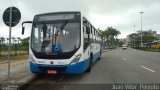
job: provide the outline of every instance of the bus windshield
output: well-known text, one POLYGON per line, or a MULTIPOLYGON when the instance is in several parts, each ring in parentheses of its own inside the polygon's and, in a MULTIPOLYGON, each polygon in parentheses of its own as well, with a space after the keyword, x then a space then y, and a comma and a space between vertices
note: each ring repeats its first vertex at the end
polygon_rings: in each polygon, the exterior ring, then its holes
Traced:
POLYGON ((55 54, 59 54, 65 52, 70 52, 75 50, 79 48, 80 44, 80 22, 79 22, 72 20, 58 20, 60 21, 55 20, 57 21, 47 22, 43 21, 42 23, 34 23, 32 30, 31 44, 31 48, 36 52, 49 53, 55 54))

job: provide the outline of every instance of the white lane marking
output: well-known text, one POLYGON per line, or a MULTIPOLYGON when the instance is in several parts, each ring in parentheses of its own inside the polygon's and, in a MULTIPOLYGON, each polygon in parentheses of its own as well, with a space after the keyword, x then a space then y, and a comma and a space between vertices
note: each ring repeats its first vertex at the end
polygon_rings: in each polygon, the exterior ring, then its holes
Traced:
POLYGON ((126 61, 128 60, 126 58, 121 58, 126 61))
POLYGON ((143 68, 152 72, 157 72, 153 70, 142 65, 141 64, 141 68, 143 68))

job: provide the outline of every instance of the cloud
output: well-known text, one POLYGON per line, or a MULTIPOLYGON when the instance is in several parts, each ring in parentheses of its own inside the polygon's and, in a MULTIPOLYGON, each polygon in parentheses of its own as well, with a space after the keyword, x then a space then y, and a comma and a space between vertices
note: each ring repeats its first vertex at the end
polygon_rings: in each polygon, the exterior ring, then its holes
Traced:
MULTIPOLYGON (((159 30, 160 28, 159 24, 160 22, 159 17, 160 19, 160 12, 158 12, 160 7, 160 1, 158 0, 1 0, 0 6, 1 6, 0 10, 0 14, 1 18, 5 9, 10 6, 15 6, 19 8, 21 12, 22 16, 21 22, 20 23, 23 21, 32 20, 34 16, 35 15, 41 13, 53 12, 62 11, 81 11, 91 22, 96 28, 105 29, 109 26, 112 26, 116 28, 121 31, 122 35, 120 35, 125 37, 127 33, 129 33, 133 32, 133 25, 136 25, 136 29, 139 30, 140 26, 140 16, 139 12, 142 11, 144 12, 143 17, 143 28, 146 30, 150 29, 155 30, 159 30)), ((0 32, 6 31, 7 27, 4 24, 2 20, 0 20, 0 32)), ((16 29, 20 34, 21 32, 21 24, 17 24, 19 25, 12 29, 16 29)), ((29 36, 30 30, 26 31, 29 36)), ((18 34, 17 32, 17 35, 22 36, 18 34)), ((0 33, 0 35, 4 35, 2 34, 0 33)))

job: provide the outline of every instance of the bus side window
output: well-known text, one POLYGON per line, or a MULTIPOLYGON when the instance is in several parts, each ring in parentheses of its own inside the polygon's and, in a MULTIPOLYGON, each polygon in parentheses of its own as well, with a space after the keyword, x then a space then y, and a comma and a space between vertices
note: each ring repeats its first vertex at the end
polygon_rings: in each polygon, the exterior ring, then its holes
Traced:
POLYGON ((91 35, 92 33, 92 27, 91 25, 90 29, 91 35))
POLYGON ((94 35, 95 35, 94 41, 96 44, 96 29, 94 29, 95 33, 94 35))
POLYGON ((95 30, 95 43, 97 43, 97 39, 96 41, 97 38, 97 34, 95 30))
POLYGON ((98 43, 98 34, 96 30, 96 43, 98 43))
POLYGON ((87 37, 86 28, 84 24, 83 26, 83 35, 84 41, 87 37))
POLYGON ((95 29, 93 27, 93 42, 95 42, 95 29))
POLYGON ((87 38, 87 34, 85 25, 84 24, 83 29, 84 38, 87 38))
POLYGON ((84 46, 84 50, 86 50, 89 44, 88 35, 86 31, 86 23, 84 24, 83 22, 83 34, 84 46))
POLYGON ((89 39, 90 37, 90 42, 92 42, 92 37, 93 39, 92 34, 92 27, 93 26, 89 25, 90 27, 90 35, 89 39))
POLYGON ((92 42, 94 42, 94 28, 92 26, 92 42))

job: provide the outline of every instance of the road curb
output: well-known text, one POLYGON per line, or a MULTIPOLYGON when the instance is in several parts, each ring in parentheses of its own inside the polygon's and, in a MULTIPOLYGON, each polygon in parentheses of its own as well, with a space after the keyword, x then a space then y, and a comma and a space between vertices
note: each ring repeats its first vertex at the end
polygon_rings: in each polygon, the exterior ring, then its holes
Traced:
POLYGON ((2 61, 4 62, 0 62, 0 64, 8 63, 8 61, 2 61))
POLYGON ((17 88, 17 90, 24 90, 28 85, 34 81, 35 81, 36 77, 34 74, 33 76, 25 78, 20 80, 19 82, 22 82, 23 80, 24 83, 17 88), (24 82, 24 81, 25 79, 26 81, 24 82))

